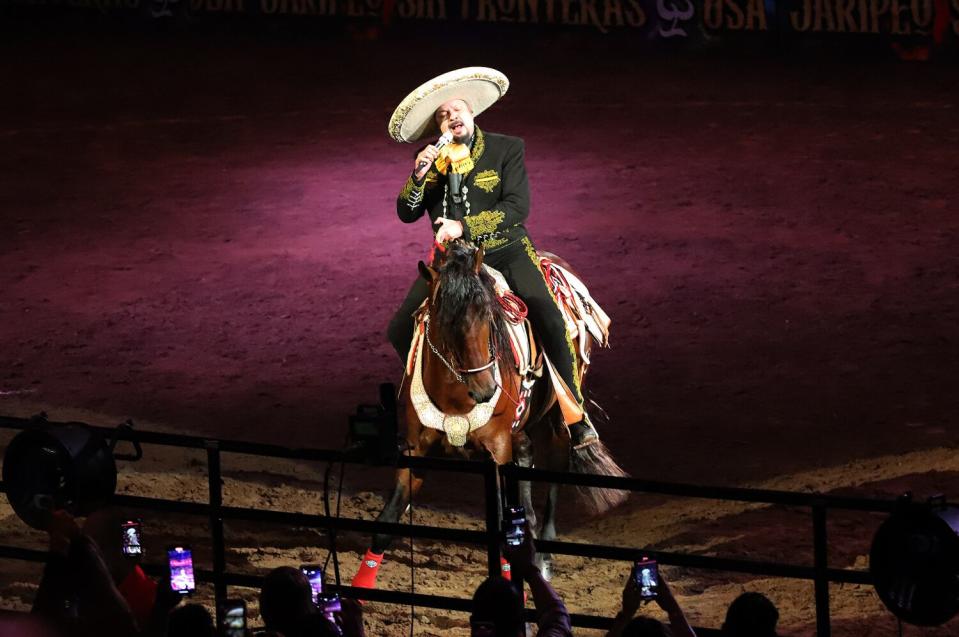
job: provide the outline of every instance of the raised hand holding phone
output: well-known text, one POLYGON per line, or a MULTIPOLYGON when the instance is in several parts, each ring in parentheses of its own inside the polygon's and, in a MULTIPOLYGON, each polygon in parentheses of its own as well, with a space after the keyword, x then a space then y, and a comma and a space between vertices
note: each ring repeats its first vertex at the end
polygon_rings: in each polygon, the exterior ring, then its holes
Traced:
POLYGON ((655 599, 656 604, 671 617, 675 614, 682 615, 682 611, 671 590, 665 578, 660 573, 659 580, 658 596, 655 599))
POLYGON ((527 523, 525 521, 522 526, 522 539, 519 545, 514 545, 504 541, 503 548, 503 556, 510 564, 513 581, 524 580, 534 571, 538 571, 535 565, 536 550, 532 539, 532 535, 527 523))

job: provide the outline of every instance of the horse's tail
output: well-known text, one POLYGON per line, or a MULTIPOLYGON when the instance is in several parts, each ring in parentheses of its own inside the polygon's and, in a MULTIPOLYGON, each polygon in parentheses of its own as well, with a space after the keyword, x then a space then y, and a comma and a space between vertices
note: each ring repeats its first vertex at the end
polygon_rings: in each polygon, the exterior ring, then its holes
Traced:
MULTIPOLYGON (((602 441, 598 441, 588 446, 572 452, 570 462, 570 468, 574 473, 595 474, 622 477, 628 477, 627 473, 618 465, 607 448, 602 441)), ((575 490, 592 514, 599 515, 624 503, 630 495, 628 491, 608 488, 575 486, 575 490)))
MULTIPOLYGON (((620 477, 628 477, 627 473, 617 463, 609 450, 601 440, 590 445, 572 452, 570 460, 570 470, 575 473, 592 474, 620 477)), ((600 515, 622 504, 627 500, 629 495, 629 491, 607 488, 575 486, 575 489, 580 498, 592 514, 600 515)), ((588 402, 595 406, 600 413, 605 424, 609 422, 608 416, 596 402, 591 399, 588 402)))

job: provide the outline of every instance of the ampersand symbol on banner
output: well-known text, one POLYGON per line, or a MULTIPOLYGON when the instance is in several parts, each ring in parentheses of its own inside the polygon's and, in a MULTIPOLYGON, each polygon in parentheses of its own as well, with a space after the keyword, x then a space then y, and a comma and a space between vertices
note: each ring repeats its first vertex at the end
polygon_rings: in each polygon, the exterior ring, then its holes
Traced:
POLYGON ((179 0, 152 0, 151 11, 151 15, 153 18, 172 17, 173 15, 170 5, 179 2, 179 0))
POLYGON ((658 28, 660 35, 665 38, 677 36, 688 37, 684 28, 678 26, 680 21, 687 21, 693 17, 695 9, 691 0, 684 0, 686 4, 686 8, 682 9, 678 8, 674 0, 669 0, 669 7, 666 6, 666 0, 657 0, 657 12, 659 17, 662 22, 671 22, 671 26, 666 30, 661 23, 658 28))

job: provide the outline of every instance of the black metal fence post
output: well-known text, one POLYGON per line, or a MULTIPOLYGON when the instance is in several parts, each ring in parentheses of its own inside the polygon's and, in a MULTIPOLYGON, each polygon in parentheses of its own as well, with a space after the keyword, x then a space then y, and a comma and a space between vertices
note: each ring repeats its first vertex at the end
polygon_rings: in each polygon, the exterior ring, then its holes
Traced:
POLYGON ((218 440, 205 440, 204 444, 207 454, 210 510, 209 517, 212 547, 215 608, 217 626, 221 625, 222 617, 222 607, 227 597, 226 585, 224 577, 225 569, 225 550, 223 520, 221 512, 222 502, 222 487, 221 458, 218 440))
POLYGON ((486 511, 487 552, 489 577, 501 575, 499 532, 500 526, 500 493, 498 481, 498 468, 491 458, 485 461, 483 476, 486 511))
POLYGON ((826 518, 827 509, 824 502, 817 502, 812 505, 813 519, 814 549, 814 577, 816 613, 817 637, 831 637, 828 559, 828 552, 826 518))
POLYGON ((520 496, 519 482, 512 470, 516 465, 512 462, 500 467, 500 472, 502 479, 502 502, 506 505, 514 506, 521 503, 520 496))

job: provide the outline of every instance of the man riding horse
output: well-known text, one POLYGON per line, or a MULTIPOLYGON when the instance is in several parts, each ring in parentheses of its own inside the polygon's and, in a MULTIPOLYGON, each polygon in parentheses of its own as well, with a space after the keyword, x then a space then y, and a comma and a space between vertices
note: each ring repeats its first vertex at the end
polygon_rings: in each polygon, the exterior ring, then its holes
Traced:
MULTIPOLYGON (((491 68, 471 67, 444 74, 420 86, 397 107, 388 127, 393 139, 408 143, 443 134, 443 146, 427 145, 417 153, 411 174, 397 199, 397 214, 404 223, 413 223, 426 212, 436 227, 435 240, 438 245, 462 237, 485 251, 484 262, 502 273, 513 292, 525 302, 530 321, 550 362, 562 380, 561 386, 568 394, 562 416, 569 430, 572 449, 582 449, 598 441, 598 435, 586 414, 574 346, 556 298, 540 267, 539 258, 524 224, 529 213, 530 195, 524 156, 524 142, 519 138, 482 131, 473 119, 506 93, 509 80, 501 73, 491 68)), ((389 325, 388 337, 405 365, 408 358, 414 327, 414 315, 429 293, 428 281, 418 276, 389 325)), ((491 396, 471 396, 478 404, 489 400, 491 396)))

